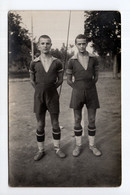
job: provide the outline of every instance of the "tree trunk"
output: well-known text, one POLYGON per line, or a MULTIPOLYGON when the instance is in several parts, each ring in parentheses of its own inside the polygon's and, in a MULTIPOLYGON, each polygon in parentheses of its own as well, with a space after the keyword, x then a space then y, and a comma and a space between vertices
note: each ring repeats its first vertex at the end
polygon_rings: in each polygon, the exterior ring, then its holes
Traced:
POLYGON ((118 79, 118 66, 117 59, 117 55, 114 55, 113 60, 113 77, 114 79, 118 79))

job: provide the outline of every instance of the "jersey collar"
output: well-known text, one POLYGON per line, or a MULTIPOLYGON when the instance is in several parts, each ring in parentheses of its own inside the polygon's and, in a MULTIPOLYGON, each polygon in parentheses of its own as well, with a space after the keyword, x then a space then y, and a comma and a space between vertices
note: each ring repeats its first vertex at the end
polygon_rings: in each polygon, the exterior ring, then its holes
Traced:
MULTIPOLYGON (((41 61, 40 56, 36 58, 35 57, 34 62, 36 62, 41 61)), ((58 58, 56 58, 52 56, 52 62, 57 59, 58 58)))

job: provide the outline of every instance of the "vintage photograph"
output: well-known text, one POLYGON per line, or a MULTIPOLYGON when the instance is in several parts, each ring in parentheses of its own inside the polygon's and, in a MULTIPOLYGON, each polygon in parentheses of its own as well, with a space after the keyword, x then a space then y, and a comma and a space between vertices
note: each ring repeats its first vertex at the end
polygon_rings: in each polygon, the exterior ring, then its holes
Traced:
POLYGON ((8 12, 8 107, 9 107, 8 120, 8 183, 10 187, 119 187, 122 182, 122 173, 121 114, 121 15, 119 11, 70 10, 48 10, 44 11, 24 10, 12 10, 8 12))

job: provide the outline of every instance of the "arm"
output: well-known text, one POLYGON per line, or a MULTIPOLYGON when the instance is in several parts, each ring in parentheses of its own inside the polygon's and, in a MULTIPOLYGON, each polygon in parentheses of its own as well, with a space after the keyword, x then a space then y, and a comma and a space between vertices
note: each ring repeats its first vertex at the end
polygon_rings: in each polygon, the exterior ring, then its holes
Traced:
POLYGON ((35 81, 35 77, 34 73, 30 72, 30 81, 33 87, 35 88, 36 84, 35 81))
POLYGON ((69 60, 66 72, 67 76, 67 84, 71 86, 73 88, 74 87, 74 83, 72 79, 73 77, 73 66, 71 60, 69 60))
POLYGON ((35 80, 35 75, 34 64, 35 63, 31 62, 29 71, 30 75, 30 81, 33 87, 35 88, 36 85, 35 80))
POLYGON ((58 88, 63 82, 63 72, 61 71, 62 72, 58 72, 58 78, 56 84, 56 88, 58 88))
POLYGON ((73 89, 74 83, 72 80, 72 74, 67 74, 67 81, 68 85, 70 85, 73 89))
POLYGON ((94 78, 95 84, 98 80, 99 68, 97 59, 95 58, 94 71, 94 78))
POLYGON ((95 84, 98 80, 98 74, 97 72, 94 76, 94 78, 95 84))

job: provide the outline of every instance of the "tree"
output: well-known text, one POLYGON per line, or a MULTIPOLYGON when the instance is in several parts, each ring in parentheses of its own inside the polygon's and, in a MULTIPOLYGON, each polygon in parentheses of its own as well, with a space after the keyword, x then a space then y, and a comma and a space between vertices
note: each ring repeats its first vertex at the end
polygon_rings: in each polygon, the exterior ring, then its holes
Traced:
POLYGON ((113 59, 113 65, 114 77, 117 77, 117 56, 120 55, 121 49, 121 22, 120 13, 117 11, 90 11, 92 12, 85 11, 86 17, 85 23, 84 25, 85 29, 85 33, 89 40, 92 40, 93 44, 94 51, 95 51, 101 56, 111 55, 113 59))
POLYGON ((20 65, 22 67, 26 66, 27 68, 29 65, 29 63, 31 59, 31 54, 30 56, 31 50, 31 44, 28 32, 28 30, 27 30, 21 26, 22 20, 21 16, 20 16, 14 12, 9 12, 8 15, 8 42, 9 60, 9 66, 13 65, 18 66, 20 65))
POLYGON ((72 56, 73 56, 74 52, 73 53, 72 48, 75 46, 70 44, 69 45, 67 49, 65 43, 63 43, 61 49, 60 50, 58 49, 53 49, 51 50, 51 54, 55 57, 61 60, 64 67, 66 70, 67 62, 72 56), (68 52, 68 50, 69 48, 70 52, 68 52))

